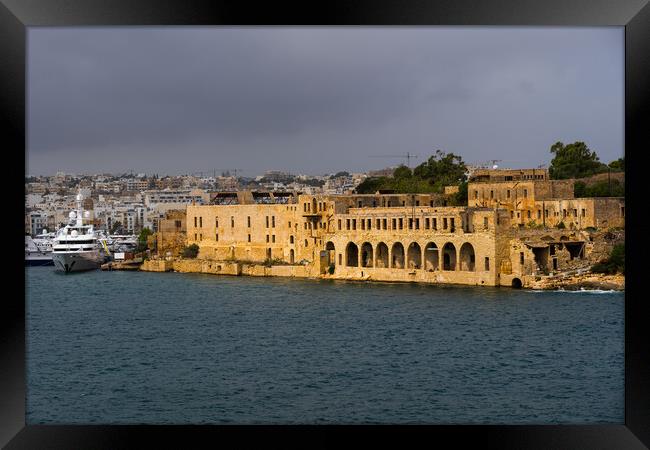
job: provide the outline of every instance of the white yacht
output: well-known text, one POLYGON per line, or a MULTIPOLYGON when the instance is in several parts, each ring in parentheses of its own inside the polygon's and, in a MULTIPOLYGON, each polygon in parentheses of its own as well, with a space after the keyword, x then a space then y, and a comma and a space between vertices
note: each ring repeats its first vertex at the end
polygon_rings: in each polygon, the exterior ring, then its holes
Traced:
MULTIPOLYGON (((52 257, 56 270, 60 270, 66 272, 90 270, 99 268, 106 258, 103 251, 102 244, 92 225, 83 225, 84 213, 82 209, 82 204, 83 196, 79 193, 76 198, 77 202, 77 210, 70 212, 69 216, 70 220, 69 224, 60 229, 57 233, 52 248, 52 257)), ((84 217, 88 217, 87 211, 84 217)))

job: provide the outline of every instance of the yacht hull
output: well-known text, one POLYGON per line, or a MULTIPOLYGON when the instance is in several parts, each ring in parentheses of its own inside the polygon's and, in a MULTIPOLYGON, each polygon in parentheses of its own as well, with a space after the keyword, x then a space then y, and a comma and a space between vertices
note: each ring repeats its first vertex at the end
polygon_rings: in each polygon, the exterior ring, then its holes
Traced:
POLYGON ((51 256, 25 256, 25 266, 53 266, 54 264, 53 260, 51 256))
POLYGON ((80 252, 58 253, 54 253, 52 257, 54 264, 55 270, 65 272, 65 273, 72 272, 94 270, 99 269, 105 258, 95 251, 91 252, 80 252))

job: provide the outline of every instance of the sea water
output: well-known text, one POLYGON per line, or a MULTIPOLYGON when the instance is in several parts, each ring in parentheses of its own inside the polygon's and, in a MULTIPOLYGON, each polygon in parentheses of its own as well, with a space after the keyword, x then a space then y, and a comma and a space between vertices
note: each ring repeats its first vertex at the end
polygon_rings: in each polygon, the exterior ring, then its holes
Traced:
POLYGON ((563 424, 624 423, 624 294, 620 292, 558 292, 398 283, 342 282, 303 279, 235 277, 196 274, 99 271, 63 274, 48 267, 31 267, 26 269, 27 379, 26 424, 296 424, 420 423, 435 424, 563 424))

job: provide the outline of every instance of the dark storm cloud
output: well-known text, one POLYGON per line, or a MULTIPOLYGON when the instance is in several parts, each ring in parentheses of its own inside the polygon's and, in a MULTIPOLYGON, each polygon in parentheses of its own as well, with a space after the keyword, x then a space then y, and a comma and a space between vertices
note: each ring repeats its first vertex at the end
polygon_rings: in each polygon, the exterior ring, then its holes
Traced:
POLYGON ((95 172, 128 170, 176 173, 209 169, 242 168, 251 175, 266 169, 283 169, 313 173, 340 170, 362 170, 396 164, 399 160, 370 159, 367 155, 415 152, 424 157, 437 148, 458 153, 470 162, 496 158, 513 167, 549 162, 548 148, 556 141, 584 140, 607 161, 623 155, 623 29, 498 28, 304 28, 124 28, 30 29, 29 34, 28 75, 28 173, 51 173, 58 170, 95 172))

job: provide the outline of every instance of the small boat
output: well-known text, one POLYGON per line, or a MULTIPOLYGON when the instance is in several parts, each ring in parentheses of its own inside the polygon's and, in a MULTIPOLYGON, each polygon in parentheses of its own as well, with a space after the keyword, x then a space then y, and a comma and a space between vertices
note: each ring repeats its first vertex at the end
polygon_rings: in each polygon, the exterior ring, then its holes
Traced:
POLYGON ((39 247, 39 242, 30 236, 25 236, 25 266, 50 266, 54 265, 53 259, 52 257, 51 242, 47 243, 42 243, 39 247))

